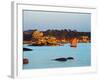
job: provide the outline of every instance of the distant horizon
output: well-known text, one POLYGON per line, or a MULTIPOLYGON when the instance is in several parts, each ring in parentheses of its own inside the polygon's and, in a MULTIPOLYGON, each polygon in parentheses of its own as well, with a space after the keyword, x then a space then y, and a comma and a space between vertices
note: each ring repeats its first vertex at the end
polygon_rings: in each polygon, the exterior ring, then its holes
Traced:
POLYGON ((42 31, 53 30, 68 30, 80 32, 92 32, 90 31, 80 31, 69 29, 50 29, 44 30, 32 29, 27 29, 29 30, 25 30, 23 31, 28 31, 33 30, 42 31))
POLYGON ((58 30, 62 30, 65 29, 69 30, 67 29, 73 30, 77 30, 79 32, 91 32, 91 14, 87 13, 79 13, 65 12, 67 13, 63 12, 65 13, 61 12, 62 13, 58 12, 54 12, 42 11, 30 11, 24 10, 23 13, 23 31, 31 30, 36 29, 40 31, 45 31, 49 29, 52 30, 56 30, 54 29, 58 30))

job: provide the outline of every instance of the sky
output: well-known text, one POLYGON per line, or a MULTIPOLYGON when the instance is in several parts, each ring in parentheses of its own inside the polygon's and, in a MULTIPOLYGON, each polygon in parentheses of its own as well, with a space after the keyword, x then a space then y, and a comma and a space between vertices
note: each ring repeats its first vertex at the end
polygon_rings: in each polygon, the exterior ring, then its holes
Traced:
POLYGON ((24 32, 26 30, 31 30, 36 29, 40 31, 44 31, 50 29, 57 29, 59 30, 64 29, 68 29, 80 31, 85 32, 90 32, 91 30, 91 14, 87 13, 77 13, 73 12, 75 13, 69 12, 56 12, 42 11, 38 11, 24 10, 23 13, 23 28, 24 32))

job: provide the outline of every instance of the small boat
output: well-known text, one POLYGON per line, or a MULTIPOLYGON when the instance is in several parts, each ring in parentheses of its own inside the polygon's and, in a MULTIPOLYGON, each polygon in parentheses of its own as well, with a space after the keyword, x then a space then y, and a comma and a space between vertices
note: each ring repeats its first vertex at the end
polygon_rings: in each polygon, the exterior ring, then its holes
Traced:
POLYGON ((77 47, 77 38, 73 38, 71 41, 71 43, 70 47, 77 47))

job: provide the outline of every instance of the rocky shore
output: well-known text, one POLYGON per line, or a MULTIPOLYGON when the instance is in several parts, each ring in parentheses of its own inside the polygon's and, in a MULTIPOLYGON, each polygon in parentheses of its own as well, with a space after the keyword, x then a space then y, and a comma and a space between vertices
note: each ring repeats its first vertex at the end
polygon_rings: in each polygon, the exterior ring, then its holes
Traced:
MULTIPOLYGON (((26 33, 32 37, 29 39, 28 38, 26 40, 23 40, 23 44, 29 44, 29 46, 63 46, 64 44, 66 44, 66 43, 71 43, 72 40, 73 40, 73 38, 77 39, 77 43, 88 43, 91 42, 90 37, 88 35, 86 36, 87 33, 84 33, 84 35, 77 37, 74 36, 73 37, 69 37, 69 38, 63 37, 63 38, 62 37, 58 39, 57 36, 46 35, 43 32, 40 31, 34 31, 34 32, 31 32, 31 35, 30 34, 28 34, 28 32, 26 33)), ((24 34, 25 34, 25 33, 24 34)), ((82 33, 81 33, 82 34, 82 33)), ((25 35, 24 36, 25 36, 25 35)), ((63 36, 63 35, 62 35, 63 36)), ((28 36, 27 36, 28 37, 28 36)))

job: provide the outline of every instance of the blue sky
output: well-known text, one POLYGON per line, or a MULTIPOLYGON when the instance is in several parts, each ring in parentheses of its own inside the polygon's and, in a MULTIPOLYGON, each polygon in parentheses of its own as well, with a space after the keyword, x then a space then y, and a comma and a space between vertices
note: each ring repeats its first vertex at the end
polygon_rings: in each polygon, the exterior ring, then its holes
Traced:
POLYGON ((67 13, 61 12, 54 12, 38 11, 24 10, 23 13, 23 26, 24 28, 22 29, 26 30, 37 29, 42 31, 43 29, 43 31, 49 29, 60 29, 58 30, 63 29, 68 29, 80 31, 86 32, 90 32, 91 30, 91 14, 87 13, 69 13, 65 12, 67 13))

